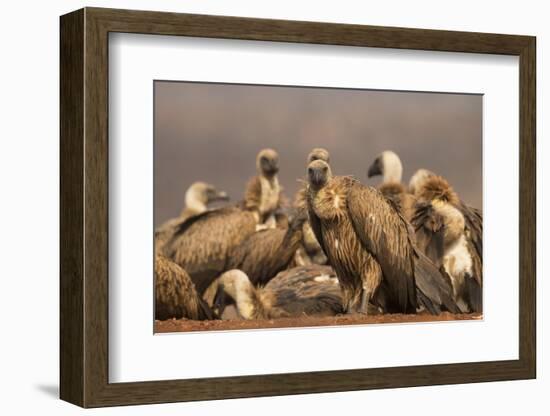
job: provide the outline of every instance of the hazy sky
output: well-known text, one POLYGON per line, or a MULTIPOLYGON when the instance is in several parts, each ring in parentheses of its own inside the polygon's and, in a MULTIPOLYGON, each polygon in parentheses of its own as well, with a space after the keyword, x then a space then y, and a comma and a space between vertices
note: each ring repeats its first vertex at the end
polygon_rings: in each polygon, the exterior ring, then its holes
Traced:
POLYGON ((280 154, 280 182, 291 201, 299 185, 296 180, 305 176, 307 155, 313 147, 325 147, 331 152, 331 165, 334 175, 353 175, 365 184, 378 185, 380 178, 367 179, 367 168, 382 150, 394 150, 400 157, 404 167, 403 182, 407 183, 416 169, 427 168, 446 177, 464 201, 481 208, 482 201, 482 96, 473 95, 269 86, 156 81, 155 86, 155 175, 154 180, 155 226, 178 214, 182 208, 187 187, 197 180, 208 182, 229 193, 233 202, 242 199, 247 179, 255 174, 255 159, 258 151, 267 147, 275 148, 280 154))

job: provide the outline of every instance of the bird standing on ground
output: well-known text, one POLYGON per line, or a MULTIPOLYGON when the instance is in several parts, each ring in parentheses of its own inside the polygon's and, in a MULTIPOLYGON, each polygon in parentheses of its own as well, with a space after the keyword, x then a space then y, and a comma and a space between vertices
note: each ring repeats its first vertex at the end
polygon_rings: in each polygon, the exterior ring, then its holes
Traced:
POLYGON ((329 166, 325 161, 318 160, 310 163, 307 170, 308 180, 307 199, 310 223, 320 244, 337 274, 343 291, 344 308, 349 313, 357 312, 366 313, 369 300, 387 312, 398 313, 415 313, 419 300, 431 313, 438 313, 443 307, 453 312, 459 311, 450 294, 451 289, 448 281, 428 258, 417 252, 413 242, 414 238, 407 222, 379 191, 371 187, 367 187, 350 177, 333 177, 329 166))
POLYGON ((256 163, 257 175, 251 178, 246 186, 244 202, 245 209, 256 212, 259 216, 258 221, 259 225, 265 225, 258 228, 275 228, 277 223, 274 213, 281 207, 281 197, 282 189, 278 181, 279 161, 278 153, 272 149, 262 149, 257 156, 256 163))

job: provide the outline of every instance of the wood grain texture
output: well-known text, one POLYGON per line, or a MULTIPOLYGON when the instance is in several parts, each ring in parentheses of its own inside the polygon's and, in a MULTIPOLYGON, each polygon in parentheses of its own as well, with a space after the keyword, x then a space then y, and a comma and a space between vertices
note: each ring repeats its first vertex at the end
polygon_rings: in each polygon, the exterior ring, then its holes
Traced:
POLYGON ((334 24, 90 8, 86 8, 61 17, 61 335, 61 398, 81 406, 89 407, 293 394, 523 379, 536 377, 535 294, 536 197, 535 190, 535 52, 535 37, 334 24), (108 36, 108 32, 117 32, 357 46, 514 55, 520 58, 520 338, 519 360, 354 370, 129 383, 108 383, 108 36))
POLYGON ((83 379, 85 372, 83 357, 84 341, 84 325, 83 304, 84 300, 83 281, 84 230, 83 225, 83 198, 84 194, 83 181, 84 164, 83 151, 83 135, 84 123, 83 104, 84 80, 83 76, 84 60, 84 11, 78 11, 61 19, 60 26, 60 154, 60 398, 83 406, 83 379))

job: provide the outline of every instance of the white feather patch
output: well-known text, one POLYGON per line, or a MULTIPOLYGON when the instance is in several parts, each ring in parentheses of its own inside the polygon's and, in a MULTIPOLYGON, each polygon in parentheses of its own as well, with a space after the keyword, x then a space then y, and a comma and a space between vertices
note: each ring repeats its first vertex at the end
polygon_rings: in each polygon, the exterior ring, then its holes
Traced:
POLYGON ((316 276, 314 279, 315 282, 326 282, 331 279, 329 275, 322 274, 324 275, 316 276))

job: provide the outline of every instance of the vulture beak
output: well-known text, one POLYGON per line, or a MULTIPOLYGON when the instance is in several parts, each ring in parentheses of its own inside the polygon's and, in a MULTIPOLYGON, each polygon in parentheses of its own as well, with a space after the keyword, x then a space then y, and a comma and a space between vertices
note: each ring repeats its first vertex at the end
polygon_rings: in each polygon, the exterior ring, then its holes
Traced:
POLYGON ((220 317, 221 317, 224 311, 227 302, 226 297, 224 286, 221 282, 214 297, 212 308, 215 313, 220 317))
POLYGON ((368 178, 370 178, 374 176, 381 175, 383 174, 380 160, 378 157, 371 165, 368 170, 368 178))
POLYGON ((262 158, 261 163, 263 173, 264 172, 269 175, 274 175, 279 172, 278 162, 276 159, 270 158, 271 159, 266 158, 262 158))
POLYGON ((326 181, 326 172, 327 171, 322 168, 318 167, 311 167, 311 166, 308 168, 308 172, 310 183, 315 186, 323 186, 326 181))

